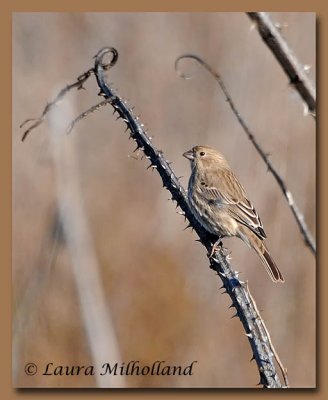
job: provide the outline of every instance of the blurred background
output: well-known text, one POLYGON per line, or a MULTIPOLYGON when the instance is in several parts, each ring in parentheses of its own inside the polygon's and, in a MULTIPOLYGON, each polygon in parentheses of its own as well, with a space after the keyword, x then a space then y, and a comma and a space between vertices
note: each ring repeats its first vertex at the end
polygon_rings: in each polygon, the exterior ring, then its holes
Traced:
MULTIPOLYGON (((306 246, 290 210, 277 185, 244 133, 212 77, 193 61, 181 61, 181 69, 194 77, 188 81, 179 78, 174 69, 174 60, 183 53, 199 54, 219 71, 239 111, 286 182, 302 212, 311 232, 315 235, 315 122, 311 116, 304 116, 304 106, 298 95, 289 85, 286 76, 244 13, 14 13, 13 18, 13 377, 15 387, 94 387, 98 386, 137 387, 255 387, 259 379, 255 362, 251 362, 251 350, 239 320, 232 317, 229 298, 218 289, 222 285, 215 273, 209 269, 205 250, 180 216, 155 171, 146 170, 148 163, 135 153, 130 157, 135 146, 124 131, 125 125, 113 116, 111 107, 105 107, 80 122, 68 137, 64 127, 80 113, 101 100, 95 80, 91 77, 83 90, 70 92, 49 117, 22 144, 20 124, 26 119, 39 116, 45 105, 59 90, 93 65, 93 57, 102 46, 114 46, 119 52, 118 64, 109 72, 108 79, 141 117, 156 147, 162 149, 186 188, 190 172, 182 153, 197 144, 212 145, 224 154, 244 186, 261 217, 268 239, 267 244, 286 281, 284 285, 272 284, 257 256, 238 239, 225 239, 224 244, 232 253, 232 263, 249 286, 269 330, 274 345, 288 373, 291 387, 315 387, 315 258, 306 246), (172 365, 186 365, 197 359, 192 376, 130 376, 114 381, 103 381, 95 376, 42 376, 42 369, 49 362, 59 365, 95 365, 101 360, 126 362, 139 359, 141 365, 150 365, 158 359, 172 365), (40 370, 33 376, 26 376, 23 366, 33 361, 40 370)), ((309 76, 315 82, 315 13, 271 13, 272 18, 282 26, 282 33, 302 64, 310 66, 309 76)))

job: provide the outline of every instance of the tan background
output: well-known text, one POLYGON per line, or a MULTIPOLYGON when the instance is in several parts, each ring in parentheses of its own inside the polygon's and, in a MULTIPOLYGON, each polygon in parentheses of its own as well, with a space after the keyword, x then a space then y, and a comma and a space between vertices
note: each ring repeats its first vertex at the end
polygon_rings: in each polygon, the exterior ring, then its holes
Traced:
MULTIPOLYGON (((28 308, 24 302, 32 280, 38 279, 48 261, 55 242, 47 242, 55 209, 55 179, 49 135, 50 125, 46 122, 22 145, 19 124, 26 118, 37 116, 46 102, 63 86, 91 66, 93 54, 104 45, 114 45, 120 53, 119 63, 110 73, 110 79, 141 115, 156 143, 173 163, 174 169, 186 186, 190 168, 180 154, 195 144, 210 144, 223 152, 242 181, 261 216, 268 236, 268 244, 286 279, 286 285, 275 285, 269 280, 255 255, 236 239, 225 241, 232 253, 233 264, 249 282, 280 356, 288 370, 291 387, 315 387, 315 259, 303 243, 295 222, 276 184, 244 134, 213 80, 192 62, 184 64, 184 69, 193 72, 194 80, 187 82, 179 79, 173 68, 174 58, 187 51, 201 55, 219 70, 240 112, 250 126, 286 181, 304 214, 311 231, 315 232, 315 123, 311 117, 304 117, 302 102, 290 87, 284 74, 243 13, 179 14, 158 13, 98 14, 17 14, 13 18, 13 194, 13 294, 14 318, 23 306, 30 317, 17 330, 17 349, 14 353, 17 385, 29 387, 94 387, 94 378, 26 376, 22 368, 28 360, 44 366, 49 361, 63 365, 88 365, 92 363, 82 323, 69 255, 64 243, 59 247, 57 258, 48 277, 36 291, 28 308)), ((194 242, 195 234, 184 230, 185 222, 176 213, 155 172, 146 171, 147 163, 127 157, 134 148, 124 132, 123 123, 114 120, 108 107, 80 122, 69 138, 76 144, 82 194, 108 305, 111 311, 123 361, 138 359, 143 364, 150 364, 160 358, 174 364, 199 360, 193 377, 134 377, 126 379, 128 387, 255 387, 258 378, 255 363, 250 363, 251 352, 239 321, 230 319, 229 298, 218 291, 220 283, 209 268, 204 249, 194 242)), ((311 65, 310 76, 315 80, 315 15, 310 13, 276 13, 271 16, 286 27, 283 33, 302 63, 311 65)), ((69 102, 74 116, 98 101, 95 83, 88 82, 86 91, 71 94, 59 107, 64 109, 69 102)))
MULTIPOLYGON (((285 201, 237 122, 212 79, 193 63, 185 63, 183 68, 193 72, 195 78, 188 82, 179 79, 173 69, 174 58, 187 51, 201 55, 220 71, 239 110, 272 158, 294 195, 312 232, 315 228, 315 125, 312 117, 304 117, 302 102, 289 86, 284 74, 243 13, 181 14, 153 13, 103 14, 16 14, 13 19, 13 204, 13 290, 14 312, 18 313, 33 279, 37 279, 48 262, 54 243, 44 240, 53 228, 52 219, 55 211, 54 172, 47 123, 43 125, 22 145, 18 126, 24 119, 38 115, 44 105, 59 89, 89 67, 96 51, 104 45, 114 45, 121 55, 118 64, 111 72, 110 79, 141 115, 156 143, 173 163, 176 174, 184 176, 183 182, 186 187, 190 168, 180 154, 195 144, 211 144, 223 152, 240 178, 262 217, 271 250, 286 279, 286 285, 274 285, 265 274, 257 258, 237 239, 225 241, 232 253, 233 264, 249 282, 280 356, 288 369, 292 387, 315 387, 315 259, 305 246, 285 201)), ((111 310, 123 360, 140 360, 142 364, 150 364, 158 359, 181 363, 199 360, 193 377, 132 377, 127 380, 128 387, 254 387, 258 379, 255 363, 250 363, 250 349, 238 319, 230 320, 229 299, 218 292, 219 282, 209 269, 204 249, 194 242, 195 234, 183 230, 185 223, 175 210, 156 173, 146 172, 146 162, 127 157, 135 147, 127 139, 122 122, 116 122, 109 108, 98 112, 80 123, 71 135, 77 147, 81 189, 108 305, 111 310)), ((42 366, 50 361, 63 365, 92 365, 79 313, 79 305, 66 249, 61 246, 48 279, 39 286, 26 312, 32 315, 15 333, 19 345, 13 359, 17 366, 16 385, 29 387, 94 386, 93 378, 26 376, 22 367, 28 360, 42 366)), ((315 77, 315 14, 277 13, 272 18, 287 26, 284 35, 302 63, 311 65, 310 76, 315 77)), ((95 85, 90 82, 86 91, 71 94, 60 107, 70 102, 74 109, 72 117, 98 101, 95 85)))

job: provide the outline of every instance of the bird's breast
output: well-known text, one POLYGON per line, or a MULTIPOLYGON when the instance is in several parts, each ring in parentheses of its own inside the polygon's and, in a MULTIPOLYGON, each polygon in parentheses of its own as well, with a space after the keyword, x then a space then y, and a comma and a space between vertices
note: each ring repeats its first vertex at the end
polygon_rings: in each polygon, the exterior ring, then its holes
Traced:
POLYGON ((189 185, 188 192, 188 197, 191 209, 198 222, 210 233, 219 236, 236 236, 238 229, 238 224, 228 213, 224 204, 216 201, 210 201, 203 197, 195 187, 195 185, 189 185))

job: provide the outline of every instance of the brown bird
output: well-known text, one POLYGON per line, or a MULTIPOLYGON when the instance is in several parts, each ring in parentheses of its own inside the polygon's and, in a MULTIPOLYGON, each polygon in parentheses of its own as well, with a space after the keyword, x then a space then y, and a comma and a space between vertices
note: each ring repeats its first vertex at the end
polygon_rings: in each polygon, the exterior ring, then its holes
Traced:
MULTIPOLYGON (((206 146, 195 146, 191 150, 184 153, 183 156, 190 160, 192 170, 188 186, 188 196, 191 208, 195 217, 202 226, 209 232, 221 238, 234 236, 238 237, 242 240, 250 247, 254 249, 259 256, 269 275, 274 282, 284 282, 284 278, 269 253, 265 245, 264 241, 266 237, 261 220, 252 204, 249 200, 244 189, 223 156, 213 148, 206 146)), ((219 240, 213 246, 211 256, 212 256, 219 240)))

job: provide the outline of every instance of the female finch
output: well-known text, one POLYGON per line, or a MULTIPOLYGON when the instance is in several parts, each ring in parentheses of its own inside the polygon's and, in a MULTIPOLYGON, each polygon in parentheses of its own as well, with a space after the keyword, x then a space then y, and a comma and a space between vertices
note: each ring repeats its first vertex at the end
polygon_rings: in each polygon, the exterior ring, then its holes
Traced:
MULTIPOLYGON (((242 240, 250 247, 254 249, 259 256, 269 275, 274 282, 284 282, 284 278, 271 257, 264 243, 266 236, 260 218, 251 202, 248 199, 244 189, 232 171, 224 157, 213 148, 206 146, 195 146, 191 150, 184 153, 183 156, 190 160, 192 170, 188 186, 188 196, 191 208, 198 222, 209 232, 221 238, 226 237, 237 236, 242 240)), ((214 244, 212 254, 216 245, 214 244)))

